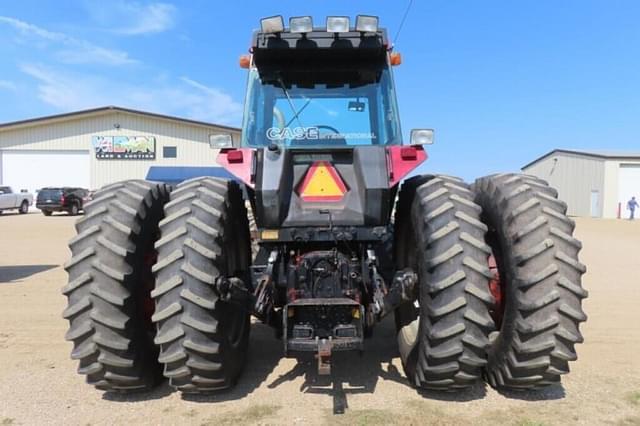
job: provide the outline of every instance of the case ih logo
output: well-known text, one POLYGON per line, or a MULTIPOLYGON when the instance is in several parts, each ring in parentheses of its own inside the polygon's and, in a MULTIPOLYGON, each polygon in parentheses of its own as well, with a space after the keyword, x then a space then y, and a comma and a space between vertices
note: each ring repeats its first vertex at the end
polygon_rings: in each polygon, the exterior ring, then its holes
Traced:
POLYGON ((303 181, 298 189, 299 196, 303 201, 312 202, 334 202, 341 201, 347 191, 347 188, 335 169, 331 164, 325 161, 319 161, 312 164, 307 172, 303 181))

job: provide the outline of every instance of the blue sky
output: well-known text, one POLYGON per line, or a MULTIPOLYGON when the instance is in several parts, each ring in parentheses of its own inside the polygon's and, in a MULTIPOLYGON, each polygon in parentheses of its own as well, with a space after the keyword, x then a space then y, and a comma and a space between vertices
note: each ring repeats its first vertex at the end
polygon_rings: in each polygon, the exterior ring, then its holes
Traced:
MULTIPOLYGON (((490 172, 516 170, 537 156, 555 148, 640 150, 640 1, 555 0, 489 1, 415 0, 395 48, 403 55, 403 65, 394 69, 404 134, 416 126, 436 129, 436 144, 428 149, 431 157, 424 169, 459 175, 468 179, 490 172)), ((258 26, 259 17, 282 13, 285 17, 311 14, 316 24, 323 23, 326 15, 377 14, 382 24, 395 34, 408 1, 281 0, 277 2, 168 1, 164 2, 84 0, 58 2, 23 0, 16 2, 0 0, 0 122, 112 104, 226 124, 240 125, 247 72, 237 67, 238 56, 248 50, 252 30, 258 26)))

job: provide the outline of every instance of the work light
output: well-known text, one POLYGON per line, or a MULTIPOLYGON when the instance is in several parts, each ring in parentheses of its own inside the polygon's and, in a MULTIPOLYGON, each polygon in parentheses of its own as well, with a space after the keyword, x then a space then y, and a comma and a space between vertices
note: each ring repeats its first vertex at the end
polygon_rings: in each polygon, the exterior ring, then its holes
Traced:
POLYGON ((361 15, 356 16, 356 31, 361 32, 378 32, 378 25, 379 19, 377 16, 361 15))
POLYGON ((273 16, 261 19, 261 29, 263 33, 279 33, 284 31, 284 21, 282 15, 273 16))
POLYGON ((290 31, 292 33, 307 33, 313 30, 312 16, 301 16, 299 17, 291 17, 289 21, 290 31))
POLYGON ((349 32, 349 18, 345 16, 328 16, 327 19, 326 26, 327 32, 336 33, 340 33, 349 32))
POLYGON ((411 145, 429 145, 433 144, 434 140, 434 129, 412 129, 410 135, 410 141, 411 145))

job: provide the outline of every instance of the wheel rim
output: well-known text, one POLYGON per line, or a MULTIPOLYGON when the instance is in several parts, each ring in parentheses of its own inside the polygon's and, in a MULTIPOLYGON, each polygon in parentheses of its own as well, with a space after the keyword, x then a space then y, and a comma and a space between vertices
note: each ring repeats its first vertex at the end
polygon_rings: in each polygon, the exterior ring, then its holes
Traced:
POLYGON ((491 249, 491 254, 487 259, 487 265, 492 276, 489 282, 489 290, 494 299, 494 304, 489 313, 495 323, 496 331, 490 334, 490 341, 493 343, 502 330, 506 313, 508 302, 508 296, 507 285, 509 278, 505 273, 503 251, 499 241, 499 236, 494 226, 489 221, 487 217, 483 217, 483 222, 489 224, 489 229, 486 235, 486 241, 491 249))
POLYGON ((488 264, 492 277, 489 282, 489 290, 495 301, 494 308, 489 311, 498 329, 502 328, 501 327, 505 309, 505 300, 504 281, 501 277, 498 266, 497 260, 494 254, 493 254, 488 257, 488 264))

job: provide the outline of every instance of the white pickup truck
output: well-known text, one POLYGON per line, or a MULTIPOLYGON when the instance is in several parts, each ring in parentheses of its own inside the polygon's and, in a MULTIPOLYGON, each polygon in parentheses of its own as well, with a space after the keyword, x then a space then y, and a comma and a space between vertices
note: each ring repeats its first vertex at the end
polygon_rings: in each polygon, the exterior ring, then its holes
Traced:
POLYGON ((0 215, 5 210, 11 210, 18 209, 20 214, 24 214, 28 213, 29 208, 33 203, 33 195, 26 192, 14 193, 11 187, 5 186, 0 186, 0 215))

